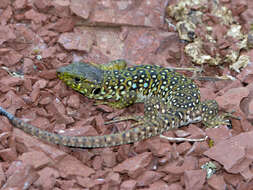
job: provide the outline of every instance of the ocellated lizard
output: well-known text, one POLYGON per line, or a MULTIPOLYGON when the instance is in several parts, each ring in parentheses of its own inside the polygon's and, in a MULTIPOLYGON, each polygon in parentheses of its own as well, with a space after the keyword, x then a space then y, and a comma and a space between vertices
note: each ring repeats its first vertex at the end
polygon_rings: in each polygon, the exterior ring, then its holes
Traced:
POLYGON ((96 147, 108 147, 131 143, 152 137, 161 134, 166 131, 174 129, 188 124, 202 121, 208 127, 226 123, 223 115, 218 115, 218 105, 216 101, 211 100, 200 102, 200 92, 196 84, 190 79, 170 69, 152 65, 144 65, 128 67, 125 61, 121 60, 117 60, 103 65, 97 65, 93 63, 83 63, 77 62, 61 68, 57 69, 58 77, 66 83, 70 87, 88 97, 97 100, 97 104, 105 104, 117 108, 121 108, 126 107, 136 102, 144 102, 144 116, 132 116, 119 118, 115 121, 132 119, 137 121, 136 126, 128 130, 114 134, 99 136, 85 136, 81 137, 65 136, 45 131, 29 124, 17 118, 0 107, 0 114, 6 116, 14 126, 21 129, 27 133, 53 143, 73 147, 95 148, 96 147))

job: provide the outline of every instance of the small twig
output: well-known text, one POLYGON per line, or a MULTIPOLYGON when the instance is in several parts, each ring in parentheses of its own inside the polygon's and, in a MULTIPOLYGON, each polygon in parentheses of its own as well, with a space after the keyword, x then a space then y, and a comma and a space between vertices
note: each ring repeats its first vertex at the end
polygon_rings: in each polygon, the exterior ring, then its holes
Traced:
POLYGON ((160 135, 160 137, 165 139, 169 141, 173 141, 180 142, 184 141, 191 142, 201 142, 207 140, 208 136, 203 137, 205 138, 195 139, 181 138, 172 137, 168 137, 163 135, 160 135))
POLYGON ((10 70, 9 68, 2 66, 1 68, 7 72, 8 72, 8 73, 10 76, 19 78, 23 79, 24 77, 24 75, 22 75, 16 72, 10 70))
POLYGON ((215 81, 228 80, 234 80, 234 77, 230 76, 231 75, 221 76, 213 76, 215 77, 209 76, 198 76, 194 75, 196 76, 190 77, 195 80, 211 81, 215 81))
POLYGON ((177 29, 175 25, 171 23, 169 19, 165 18, 165 20, 169 27, 171 27, 175 30, 173 31, 177 31, 177 29))
POLYGON ((203 70, 200 68, 195 68, 191 67, 193 68, 189 67, 191 68, 183 67, 185 68, 173 67, 166 67, 166 68, 174 70, 180 70, 191 71, 196 72, 200 72, 203 70))

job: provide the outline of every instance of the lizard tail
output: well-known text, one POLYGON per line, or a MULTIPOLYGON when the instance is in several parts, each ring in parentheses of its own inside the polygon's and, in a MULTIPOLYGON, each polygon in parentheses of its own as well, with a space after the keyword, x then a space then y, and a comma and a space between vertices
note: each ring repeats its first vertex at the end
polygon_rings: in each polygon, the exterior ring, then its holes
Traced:
POLYGON ((162 133, 164 129, 159 127, 150 127, 144 124, 138 127, 133 128, 129 130, 114 134, 105 135, 101 136, 66 136, 54 133, 49 132, 38 128, 32 125, 25 122, 11 114, 1 107, 0 108, 0 114, 8 118, 8 119, 15 127, 20 129, 29 134, 49 142, 70 147, 83 148, 90 148, 109 147, 132 143, 148 138, 155 136, 162 133))

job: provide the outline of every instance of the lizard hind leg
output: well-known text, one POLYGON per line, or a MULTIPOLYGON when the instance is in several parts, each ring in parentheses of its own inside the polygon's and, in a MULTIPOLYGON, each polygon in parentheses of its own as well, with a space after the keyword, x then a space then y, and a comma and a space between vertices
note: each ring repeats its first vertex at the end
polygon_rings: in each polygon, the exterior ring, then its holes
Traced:
POLYGON ((218 107, 218 103, 214 100, 209 100, 202 102, 200 105, 200 109, 202 113, 202 120, 204 125, 209 128, 217 127, 220 125, 230 125, 230 123, 229 119, 226 119, 226 117, 231 117, 231 114, 220 114, 219 116, 218 112, 219 108, 218 107))

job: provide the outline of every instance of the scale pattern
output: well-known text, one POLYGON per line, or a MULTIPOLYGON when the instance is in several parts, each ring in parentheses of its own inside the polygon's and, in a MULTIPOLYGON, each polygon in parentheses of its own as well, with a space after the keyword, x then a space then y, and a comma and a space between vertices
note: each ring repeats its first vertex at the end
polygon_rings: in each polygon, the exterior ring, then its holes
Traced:
POLYGON ((152 137, 161 134, 166 131, 174 129, 188 124, 202 121, 208 127, 212 127, 223 123, 223 117, 218 116, 218 106, 215 100, 210 100, 201 102, 199 89, 195 83, 190 79, 170 69, 152 65, 144 65, 128 67, 124 60, 116 60, 107 64, 101 65, 97 65, 93 63, 73 63, 65 67, 59 68, 57 72, 59 78, 65 82, 70 87, 88 97, 96 100, 98 104, 106 104, 112 107, 119 108, 123 108, 137 102, 144 102, 144 115, 140 117, 130 116, 121 120, 133 119, 137 121, 137 126, 125 131, 119 133, 100 136, 85 136, 81 137, 65 136, 53 133, 40 129, 25 122, 17 118, 0 107, 0 114, 6 116, 14 126, 21 129, 27 133, 53 143, 73 147, 87 148, 108 147, 131 143, 152 137))

